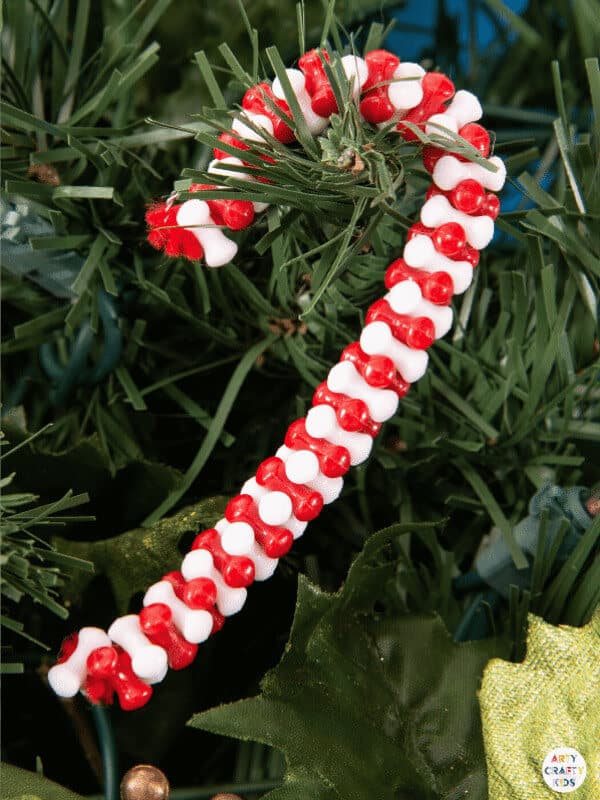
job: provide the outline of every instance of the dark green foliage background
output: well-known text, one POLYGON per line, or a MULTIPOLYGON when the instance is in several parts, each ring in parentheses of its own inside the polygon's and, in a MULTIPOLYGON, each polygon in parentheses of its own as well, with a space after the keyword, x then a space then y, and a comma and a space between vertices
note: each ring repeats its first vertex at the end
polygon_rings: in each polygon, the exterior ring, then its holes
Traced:
MULTIPOLYGON (((211 136, 203 120, 225 125, 245 86, 294 61, 300 49, 329 41, 336 48, 351 30, 358 50, 378 45, 390 16, 378 2, 336 3, 337 20, 317 1, 306 3, 306 25, 299 31, 293 2, 245 2, 250 32, 234 0, 220 3, 116 0, 65 2, 9 0, 5 3, 2 130, 3 192, 26 198, 32 211, 54 225, 56 251, 75 249, 85 261, 71 302, 58 299, 32 281, 3 272, 4 430, 13 446, 52 422, 43 434, 4 460, 18 490, 50 503, 69 489, 91 497, 83 512, 96 520, 67 524, 53 541, 61 552, 96 561, 96 576, 76 572, 61 594, 72 612, 67 624, 27 597, 9 611, 16 622, 55 651, 65 633, 81 624, 108 625, 118 609, 138 607, 141 585, 154 581, 188 546, 198 524, 181 522, 190 503, 208 525, 224 495, 233 494, 258 464, 278 446, 289 421, 305 412, 313 391, 343 347, 355 338, 369 303, 380 295, 385 266, 395 257, 427 183, 412 148, 398 148, 383 135, 357 127, 348 111, 314 150, 281 151, 263 190, 274 205, 251 231, 238 234, 240 257, 220 271, 162 258, 143 241, 145 203, 199 177, 209 160, 211 136), (103 351, 97 304, 99 288, 114 298, 125 348, 117 369, 97 383, 83 382, 56 403, 57 387, 40 365, 39 346, 52 341, 63 364, 85 319, 97 332, 90 363, 103 351), (118 574, 119 557, 147 536, 147 557, 129 588, 118 574), (61 183, 58 189, 30 178, 33 163, 55 166, 61 183), (367 166, 356 176, 336 163, 349 147, 367 166), (210 63, 223 97, 205 87, 210 63)), ((263 673, 278 662, 289 634, 300 571, 324 591, 338 590, 352 560, 375 530, 394 524, 432 523, 423 534, 405 535, 394 550, 395 577, 384 598, 389 615, 409 627, 434 610, 453 631, 470 599, 453 596, 450 579, 457 568, 467 572, 483 535, 495 524, 510 541, 512 526, 525 514, 530 497, 546 480, 591 486, 599 480, 597 288, 600 275, 600 73, 600 20, 593 0, 532 2, 523 17, 505 19, 499 0, 477 3, 496 21, 497 37, 485 54, 472 50, 466 69, 459 60, 452 19, 440 2, 433 51, 422 56, 483 99, 486 122, 523 202, 498 222, 503 235, 483 255, 473 288, 455 302, 457 329, 431 351, 431 369, 402 402, 399 415, 387 425, 369 462, 349 475, 342 500, 324 512, 269 582, 252 588, 246 608, 203 648, 195 666, 166 680, 147 709, 133 715, 112 712, 123 768, 142 760, 160 764, 176 786, 234 785, 266 790, 280 781, 283 764, 277 751, 184 728, 192 713, 256 693, 263 673), (539 186, 545 172, 554 176, 547 192, 539 186)), ((26 667, 5 692, 4 758, 30 770, 39 754, 47 776, 84 794, 99 791, 72 724, 40 677, 40 650, 8 633, 4 642, 26 667)), ((598 527, 563 570, 540 557, 535 590, 497 608, 493 627, 513 656, 519 654, 528 609, 554 622, 584 623, 598 600, 598 527)), ((79 724, 92 724, 82 702, 79 724)), ((249 187, 230 179, 243 197, 249 187)), ((49 242, 31 243, 41 253, 49 242)))

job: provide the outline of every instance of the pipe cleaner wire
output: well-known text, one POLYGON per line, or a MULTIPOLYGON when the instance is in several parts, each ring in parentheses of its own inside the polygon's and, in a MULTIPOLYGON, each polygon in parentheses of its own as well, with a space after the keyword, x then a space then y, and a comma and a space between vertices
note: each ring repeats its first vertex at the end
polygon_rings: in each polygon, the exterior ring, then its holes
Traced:
MULTIPOLYGON (((145 592, 142 611, 117 618, 106 631, 88 626, 65 640, 57 663, 48 673, 50 685, 60 696, 73 696, 81 690, 92 703, 111 703, 116 695, 123 710, 143 707, 169 669, 183 669, 194 660, 200 644, 243 608, 251 583, 268 579, 310 521, 340 496, 346 471, 368 459, 375 436, 397 410, 399 401, 428 367, 428 348, 451 329, 453 313, 450 305, 453 295, 463 293, 471 283, 480 252, 491 241, 500 207, 495 193, 502 188, 506 173, 502 160, 491 155, 490 135, 478 122, 483 113, 479 101, 470 91, 456 90, 449 77, 401 60, 385 50, 373 50, 362 59, 354 55, 332 56, 349 81, 349 101, 357 104, 362 120, 418 146, 422 135, 436 136, 436 144, 422 147, 423 166, 433 177, 418 219, 409 230, 402 255, 389 265, 385 277, 386 294, 370 306, 360 338, 347 347, 316 390, 307 416, 292 422, 276 455, 265 460, 226 507, 224 518, 196 537, 179 570, 167 574, 145 592), (470 146, 471 158, 457 151, 457 136, 470 146)), ((217 183, 228 175, 260 181, 243 157, 253 141, 264 147, 272 140, 291 146, 302 131, 315 137, 324 132, 338 107, 338 98, 329 78, 332 57, 326 50, 312 50, 271 84, 261 83, 245 92, 241 112, 228 132, 223 132, 208 171, 217 183)), ((222 267, 236 257, 237 245, 225 233, 249 227, 267 204, 236 199, 202 200, 202 192, 215 186, 194 183, 182 203, 176 191, 166 201, 152 204, 146 214, 149 244, 169 255, 203 260, 208 268, 222 267)))

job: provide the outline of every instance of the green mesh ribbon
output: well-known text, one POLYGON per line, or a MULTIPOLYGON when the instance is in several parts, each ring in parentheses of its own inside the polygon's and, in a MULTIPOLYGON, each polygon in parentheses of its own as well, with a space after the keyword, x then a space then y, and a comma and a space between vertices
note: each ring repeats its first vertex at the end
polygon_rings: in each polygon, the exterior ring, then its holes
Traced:
POLYGON ((553 748, 568 747, 576 749, 586 761, 587 773, 581 786, 567 795, 575 800, 600 800, 600 608, 583 628, 550 625, 537 617, 530 615, 526 659, 518 664, 493 658, 485 669, 480 698, 489 787, 489 800, 556 800, 560 795, 545 784, 542 773, 544 759, 553 748))

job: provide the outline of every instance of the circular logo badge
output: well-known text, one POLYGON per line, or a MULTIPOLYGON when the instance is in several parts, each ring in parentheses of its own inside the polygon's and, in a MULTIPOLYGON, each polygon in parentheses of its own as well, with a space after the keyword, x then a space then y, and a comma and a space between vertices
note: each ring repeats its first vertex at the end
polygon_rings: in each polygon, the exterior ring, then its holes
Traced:
POLYGON ((583 757, 576 749, 568 747, 558 747, 549 751, 544 760, 542 768, 543 778, 547 786, 557 793, 571 793, 580 787, 586 778, 586 763, 583 757))

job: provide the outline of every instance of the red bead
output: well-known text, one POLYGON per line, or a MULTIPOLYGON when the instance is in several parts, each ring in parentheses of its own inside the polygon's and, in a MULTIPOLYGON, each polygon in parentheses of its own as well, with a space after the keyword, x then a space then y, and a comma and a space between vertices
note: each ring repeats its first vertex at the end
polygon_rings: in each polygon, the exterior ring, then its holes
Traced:
POLYGON ((345 348, 340 357, 340 361, 350 361, 355 367, 369 385, 378 388, 388 388, 394 379, 396 371, 393 361, 386 356, 378 355, 370 357, 361 350, 359 342, 354 342, 345 348))
MULTIPOLYGON (((500 205, 496 196, 491 193, 486 193, 478 182, 472 179, 466 179, 458 184, 454 189, 446 191, 442 190, 434 184, 430 186, 426 194, 426 201, 437 195, 445 196, 454 208, 470 215, 484 214, 496 218, 500 209, 500 205)), ((470 260, 472 256, 462 255, 463 260, 470 260)), ((419 231, 427 235, 425 230, 419 231)), ((475 262, 478 263, 478 257, 475 262)))
POLYGON ((110 682, 105 680, 88 676, 83 687, 83 692, 92 705, 112 705, 114 701, 114 690, 110 682))
POLYGON ((155 203, 147 208, 145 215, 145 220, 149 228, 148 235, 148 240, 155 249, 162 249, 166 241, 167 233, 163 226, 167 215, 167 203, 155 203))
MULTIPOLYGON (((438 252, 443 253, 439 245, 446 247, 451 250, 457 245, 458 239, 453 237, 450 243, 444 243, 444 232, 439 236, 438 231, 448 225, 453 225, 456 223, 447 223, 437 228, 430 228, 419 222, 412 225, 407 232, 407 242, 418 235, 423 235, 431 238, 438 252)), ((455 250, 451 257, 448 252, 446 255, 454 260, 461 261, 468 261, 474 268, 479 262, 479 251, 467 243, 465 238, 465 243, 462 247, 455 250)), ((431 196, 438 194, 446 194, 436 189, 431 190, 431 196)))
POLYGON ((305 87, 311 98, 311 106, 314 113, 322 117, 327 118, 338 111, 334 93, 321 61, 321 55, 329 64, 330 60, 327 52, 314 49, 299 57, 298 64, 305 76, 305 87))
POLYGON ((292 119, 292 114, 286 101, 275 97, 270 86, 265 83, 261 83, 245 92, 242 102, 242 107, 246 110, 266 116, 270 119, 273 124, 273 136, 279 141, 285 144, 290 144, 295 141, 295 135, 288 123, 281 119, 273 109, 272 104, 276 106, 286 115, 292 119))
MULTIPOLYGON (((460 128, 458 132, 460 136, 468 141, 475 149, 479 151, 482 156, 486 158, 489 156, 491 144, 489 134, 485 128, 479 124, 472 122, 460 128)), ((460 157, 464 160, 469 160, 464 157, 460 157)))
POLYGON ((224 626, 225 618, 215 607, 217 591, 214 582, 208 578, 196 578, 186 582, 180 571, 174 571, 164 575, 162 579, 170 582, 177 597, 189 607, 193 609, 206 610, 210 613, 213 619, 211 634, 218 632, 224 626))
POLYGON ((255 214, 253 203, 250 201, 221 199, 209 201, 208 202, 212 215, 213 209, 218 209, 223 220, 223 224, 232 230, 240 230, 248 227, 254 222, 255 214))
POLYGON ((473 268, 477 267, 479 263, 480 257, 480 251, 468 244, 466 244, 462 251, 456 256, 455 255, 455 260, 463 260, 469 262, 473 268))
POLYGON ((435 331, 433 322, 428 317, 414 317, 395 313, 386 300, 382 299, 375 302, 367 311, 366 320, 367 324, 378 321, 384 321, 390 328, 394 337, 399 341, 414 349, 427 349, 435 341, 435 331))
POLYGON ((117 667, 111 682, 118 697, 121 708, 126 711, 135 710, 144 706, 149 700, 153 692, 152 687, 140 679, 134 673, 131 666, 131 658, 127 652, 118 650, 118 660, 117 667))
POLYGON ((68 660, 76 649, 78 644, 79 635, 78 632, 74 632, 63 639, 56 663, 59 664, 68 660))
POLYGON ((168 581, 172 586, 176 596, 190 608, 198 610, 206 610, 211 611, 216 602, 217 592, 215 583, 209 578, 201 577, 186 581, 181 572, 177 571, 173 571, 163 575, 162 580, 168 581))
POLYGON ((403 259, 397 259, 388 267, 385 277, 385 285, 389 290, 398 283, 405 280, 414 280, 419 286, 424 298, 435 304, 446 305, 450 303, 454 290, 452 278, 448 273, 441 271, 432 273, 408 266, 403 259))
POLYGON ((183 669, 193 662, 198 650, 198 645, 190 643, 179 633, 172 621, 172 611, 166 604, 156 603, 145 607, 139 612, 140 627, 149 640, 153 643, 163 648, 167 653, 169 666, 175 670, 183 669))
MULTIPOLYGON (((458 133, 480 152, 484 157, 488 157, 490 150, 490 139, 488 131, 477 123, 469 123, 460 129, 458 133)), ((423 149, 422 157, 424 166, 429 173, 432 173, 438 160, 443 156, 449 154, 453 155, 458 159, 465 162, 470 160, 469 158, 451 150, 447 150, 431 145, 426 145, 423 149)), ((399 130, 402 123, 398 123, 399 130)), ((409 119, 408 115, 403 119, 409 119)), ((442 108, 442 112, 446 109, 442 108)))
POLYGON ((486 193, 484 202, 481 209, 482 213, 490 217, 495 220, 498 216, 500 212, 500 202, 498 198, 495 194, 491 193, 486 193))
POLYGON ((260 83, 255 86, 250 88, 244 93, 242 101, 242 107, 247 110, 260 114, 264 114, 265 101, 265 97, 271 95, 271 91, 270 86, 266 83, 260 83))
POLYGON ((381 424, 375 422, 371 419, 367 405, 361 399, 351 398, 344 394, 332 392, 324 381, 316 388, 312 403, 314 407, 323 404, 329 405, 334 409, 338 423, 342 429, 351 432, 365 433, 374 438, 381 430, 381 424))
POLYGON ((441 105, 450 100, 454 96, 455 90, 454 84, 445 74, 436 72, 428 72, 423 77, 422 85, 424 94, 424 100, 420 106, 420 114, 426 114, 425 119, 432 115, 426 111, 426 106, 433 108, 437 108, 437 104, 441 105))
POLYGON ((416 222, 409 228, 406 235, 407 241, 409 241, 416 236, 420 235, 424 235, 431 238, 434 229, 430 228, 426 226, 421 222, 416 222))
POLYGON ((373 125, 385 123, 393 117, 394 108, 388 98, 377 90, 373 90, 360 102, 360 110, 362 117, 373 125))
MULTIPOLYGON (((254 220, 254 207, 252 202, 234 199, 210 199, 205 201, 207 202, 213 221, 220 226, 225 226, 233 230, 239 230, 248 227, 254 220)), ((189 192, 197 193, 206 190, 212 190, 216 186, 205 184, 192 184, 189 188, 189 192)))
POLYGON ((245 522, 252 527, 257 542, 269 558, 280 558, 290 550, 293 542, 293 535, 288 529, 269 525, 263 522, 258 513, 258 509, 253 497, 246 494, 240 494, 230 500, 225 511, 225 517, 230 522, 245 522))
POLYGON ((422 159, 425 169, 431 174, 440 158, 447 154, 443 149, 431 145, 427 145, 423 148, 422 159))
POLYGON ((114 689, 110 679, 118 667, 118 654, 115 647, 107 646, 93 650, 88 657, 86 665, 87 673, 83 689, 84 693, 90 702, 96 705, 111 705, 114 700, 114 689))
POLYGON ((118 666, 118 654, 117 649, 113 646, 107 646, 94 649, 87 658, 87 671, 94 677, 104 679, 108 679, 112 677, 118 666))
MULTIPOLYGON (((234 148, 241 150, 247 150, 251 147, 238 138, 231 132, 223 132, 218 136, 218 140, 234 148)), ((216 146, 213 151, 214 157, 220 160, 231 156, 232 154, 223 150, 221 150, 216 146)))
POLYGON ((173 203, 170 207, 165 203, 159 203, 150 207, 145 216, 149 228, 147 240, 155 249, 162 250, 169 256, 177 257, 182 256, 192 260, 197 260, 203 257, 203 250, 198 240, 191 231, 178 226, 177 215, 180 205, 173 203))
POLYGON ((409 228, 406 235, 407 241, 411 241, 414 237, 419 236, 426 236, 432 238, 435 229, 426 226, 420 222, 416 222, 409 228))
POLYGON ((211 579, 203 577, 199 577, 186 582, 183 588, 181 598, 190 608, 194 609, 211 611, 216 603, 216 586, 211 579))
POLYGON ((400 59, 392 53, 382 49, 370 51, 365 57, 368 72, 368 76, 362 90, 366 92, 382 82, 391 78, 393 73, 400 63, 400 59))
MULTIPOLYGON (((451 190, 443 191, 433 183, 429 188, 426 194, 427 200, 436 195, 444 195, 455 209, 470 215, 486 215, 496 219, 500 211, 500 203, 496 195, 492 193, 486 193, 481 185, 473 179, 466 179, 451 190)), ((476 266, 479 260, 478 252, 466 245, 463 251, 456 255, 454 259, 469 260, 476 266)), ((413 225, 409 232, 409 238, 420 233, 424 235, 430 235, 432 229, 428 229, 418 223, 419 227, 413 225)))
POLYGON ((396 56, 384 50, 375 50, 365 55, 365 60, 368 70, 368 77, 363 87, 363 97, 360 103, 360 112, 364 119, 373 124, 378 124, 386 122, 391 119, 395 112, 395 108, 391 102, 388 95, 389 84, 400 61, 396 56))
POLYGON ((332 114, 337 113, 338 109, 337 103, 328 79, 325 78, 311 97, 311 106, 315 114, 324 118, 329 118, 332 114))
POLYGON ((383 355, 374 355, 366 359, 366 361, 358 360, 356 362, 358 369, 362 376, 369 385, 378 388, 387 388, 392 384, 396 375, 396 370, 392 360, 383 355))
POLYGON ((226 620, 225 616, 220 613, 216 608, 209 609, 209 610, 213 618, 213 626, 211 631, 211 635, 213 635, 222 629, 224 625, 226 620))
POLYGON ((311 437, 307 432, 304 419, 298 419, 289 426, 285 436, 284 442, 287 447, 293 449, 304 449, 311 450, 318 458, 321 470, 325 476, 334 478, 343 476, 350 467, 350 454, 347 448, 330 443, 327 439, 311 437))
POLYGON ((193 542, 191 549, 207 549, 212 555, 214 564, 216 568, 222 575, 225 582, 228 586, 236 588, 247 587, 254 581, 255 573, 255 566, 253 561, 245 556, 234 556, 229 554, 222 548, 220 534, 216 529, 210 528, 199 534, 193 542))
POLYGON ((452 98, 454 94, 454 85, 450 79, 441 73, 427 72, 423 77, 421 84, 423 91, 423 98, 420 104, 408 112, 396 127, 406 141, 414 141, 418 139, 417 135, 403 124, 408 121, 424 130, 424 123, 434 114, 445 112, 444 103, 452 98))
POLYGON ((466 243, 466 235, 464 230, 461 225, 455 222, 448 222, 434 229, 433 235, 431 237, 437 251, 451 258, 456 256, 464 247, 466 243))
POLYGON ((322 510, 323 504, 323 499, 320 493, 302 485, 294 483, 287 478, 284 461, 277 457, 271 457, 262 462, 259 466, 256 473, 256 480, 258 484, 272 491, 281 491, 290 497, 294 516, 301 521, 310 521, 316 518, 322 510))
POLYGON ((184 257, 190 260, 200 260, 204 253, 201 245, 197 238, 189 231, 183 228, 179 228, 169 232, 168 239, 163 252, 172 257, 184 257))
MULTIPOLYGON (((185 579, 180 571, 171 571, 162 576, 161 580, 167 581, 171 584, 176 595, 180 599, 182 599, 182 595, 183 589, 186 583, 185 579)), ((215 601, 216 599, 216 588, 215 590, 215 601)))
POLYGON ((473 179, 465 179, 456 185, 448 194, 449 200, 454 207, 463 212, 469 214, 475 214, 480 212, 485 198, 485 191, 479 182, 473 179))
POLYGON ((87 662, 88 677, 84 690, 90 699, 99 697, 112 698, 112 691, 116 692, 121 708, 126 711, 135 710, 145 705, 152 695, 152 687, 137 677, 131 667, 131 658, 125 651, 115 647, 103 647, 95 649, 88 657, 87 662))
POLYGON ((411 386, 398 373, 392 360, 384 355, 378 355, 368 356, 361 348, 359 342, 354 342, 345 348, 341 355, 340 361, 350 361, 367 383, 371 386, 384 389, 389 388, 396 392, 399 397, 403 397, 411 386))
POLYGON ((321 56, 328 63, 330 63, 330 57, 327 51, 323 50, 312 49, 308 51, 298 59, 298 65, 305 76, 305 87, 308 93, 312 95, 318 89, 321 82, 326 77, 321 59, 321 56))

